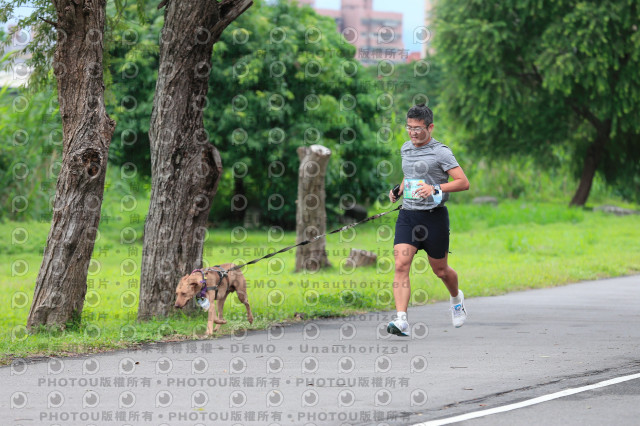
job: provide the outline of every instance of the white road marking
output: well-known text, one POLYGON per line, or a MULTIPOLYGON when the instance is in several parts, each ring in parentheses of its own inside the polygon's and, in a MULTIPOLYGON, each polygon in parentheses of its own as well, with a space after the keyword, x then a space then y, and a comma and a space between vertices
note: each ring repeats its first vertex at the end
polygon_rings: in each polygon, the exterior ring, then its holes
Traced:
POLYGON ((417 424, 413 426, 436 426, 449 424, 509 411, 529 406, 575 394, 632 380, 640 378, 640 373, 636 374, 623 376, 578 388, 569 389, 520 402, 499 407, 469 413, 448 418, 430 421, 417 424))

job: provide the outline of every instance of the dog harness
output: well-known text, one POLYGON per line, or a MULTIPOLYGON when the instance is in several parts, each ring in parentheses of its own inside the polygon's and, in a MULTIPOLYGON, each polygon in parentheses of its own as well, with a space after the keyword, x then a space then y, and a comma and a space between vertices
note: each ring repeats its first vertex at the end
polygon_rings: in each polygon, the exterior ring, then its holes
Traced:
POLYGON ((214 300, 217 300, 218 296, 218 290, 219 286, 222 282, 222 281, 226 276, 228 279, 228 271, 221 268, 219 269, 220 265, 216 265, 213 267, 202 269, 196 269, 192 271, 192 274, 199 271, 202 275, 202 279, 200 282, 203 286, 200 292, 196 297, 198 299, 202 299, 206 298, 206 294, 209 289, 207 285, 206 276, 206 272, 213 271, 217 272, 219 276, 219 282, 215 286, 211 287, 215 292, 215 296, 214 300))

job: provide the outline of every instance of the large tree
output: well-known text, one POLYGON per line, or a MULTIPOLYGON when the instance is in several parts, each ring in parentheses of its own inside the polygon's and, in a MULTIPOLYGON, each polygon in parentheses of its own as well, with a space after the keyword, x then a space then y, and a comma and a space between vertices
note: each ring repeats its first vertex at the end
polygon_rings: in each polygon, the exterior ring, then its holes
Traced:
POLYGON ((51 225, 41 267, 37 278, 34 297, 27 324, 30 328, 41 325, 52 326, 63 326, 70 321, 79 320, 82 310, 87 287, 86 281, 88 265, 92 254, 100 216, 109 147, 116 123, 107 116, 104 104, 103 59, 103 40, 106 0, 88 1, 54 0, 56 21, 48 21, 58 35, 51 69, 56 78, 63 133, 63 150, 62 165, 58 178, 51 225))
POLYGON ((609 182, 638 188, 640 172, 640 81, 637 70, 640 66, 640 13, 637 0, 593 1, 509 0, 501 2, 448 0, 438 3, 436 18, 437 27, 435 41, 438 57, 444 64, 445 91, 441 96, 449 116, 463 127, 469 150, 492 158, 516 155, 532 156, 542 164, 552 166, 555 162, 569 157, 580 180, 571 205, 584 205, 588 198, 595 173, 600 171, 609 182))
POLYGON ((222 169, 220 156, 203 125, 203 111, 206 107, 213 46, 227 26, 251 6, 252 0, 224 0, 220 2, 209 0, 179 1, 162 1, 159 7, 165 6, 165 19, 160 41, 159 69, 149 134, 151 149, 152 190, 149 211, 145 225, 138 319, 167 315, 173 305, 174 289, 180 277, 185 273, 202 266, 202 252, 209 210, 216 192, 222 169))

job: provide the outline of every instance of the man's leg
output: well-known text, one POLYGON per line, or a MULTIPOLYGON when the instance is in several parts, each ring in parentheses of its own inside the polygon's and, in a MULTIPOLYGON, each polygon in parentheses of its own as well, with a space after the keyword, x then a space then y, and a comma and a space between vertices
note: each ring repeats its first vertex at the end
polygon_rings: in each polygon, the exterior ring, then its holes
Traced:
POLYGON ((410 286, 409 275, 412 259, 418 249, 410 244, 402 243, 394 245, 395 269, 395 273, 393 285, 393 290, 397 312, 396 318, 388 324, 387 329, 388 333, 406 337, 410 335, 410 328, 407 319, 407 310, 411 293, 410 286))
POLYGON ((449 255, 445 253, 445 257, 441 259, 435 259, 429 256, 428 257, 429 262, 432 269, 435 275, 439 277, 444 283, 452 297, 458 297, 458 277, 456 271, 451 268, 448 264, 447 260, 449 255))
POLYGON ((393 286, 393 291, 395 302, 397 312, 407 312, 407 310, 411 294, 409 274, 413 257, 417 251, 417 248, 410 244, 397 244, 394 246, 395 272, 393 286))
POLYGON ((456 272, 447 264, 447 253, 443 259, 436 259, 429 257, 429 261, 433 271, 444 283, 448 290, 451 296, 450 299, 453 326, 457 328, 462 326, 466 320, 467 315, 464 303, 464 297, 463 292, 458 289, 458 277, 456 272))

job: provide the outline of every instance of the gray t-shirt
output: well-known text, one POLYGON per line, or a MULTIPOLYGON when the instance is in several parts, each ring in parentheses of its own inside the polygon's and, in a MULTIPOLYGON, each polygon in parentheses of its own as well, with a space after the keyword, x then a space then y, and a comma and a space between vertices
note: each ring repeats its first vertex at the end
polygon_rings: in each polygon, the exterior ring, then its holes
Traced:
MULTIPOLYGON (((449 179, 448 170, 460 166, 449 147, 432 138, 426 145, 419 147, 415 147, 411 141, 405 142, 401 148, 402 168, 405 179, 405 186, 403 194, 403 204, 402 208, 408 210, 424 210, 431 209, 438 206, 433 200, 431 196, 424 198, 410 198, 414 190, 419 188, 419 182, 424 182, 431 185, 438 184, 445 184, 449 179)), ((442 202, 438 205, 443 205, 449 197, 449 193, 443 193, 443 197, 442 202)))

